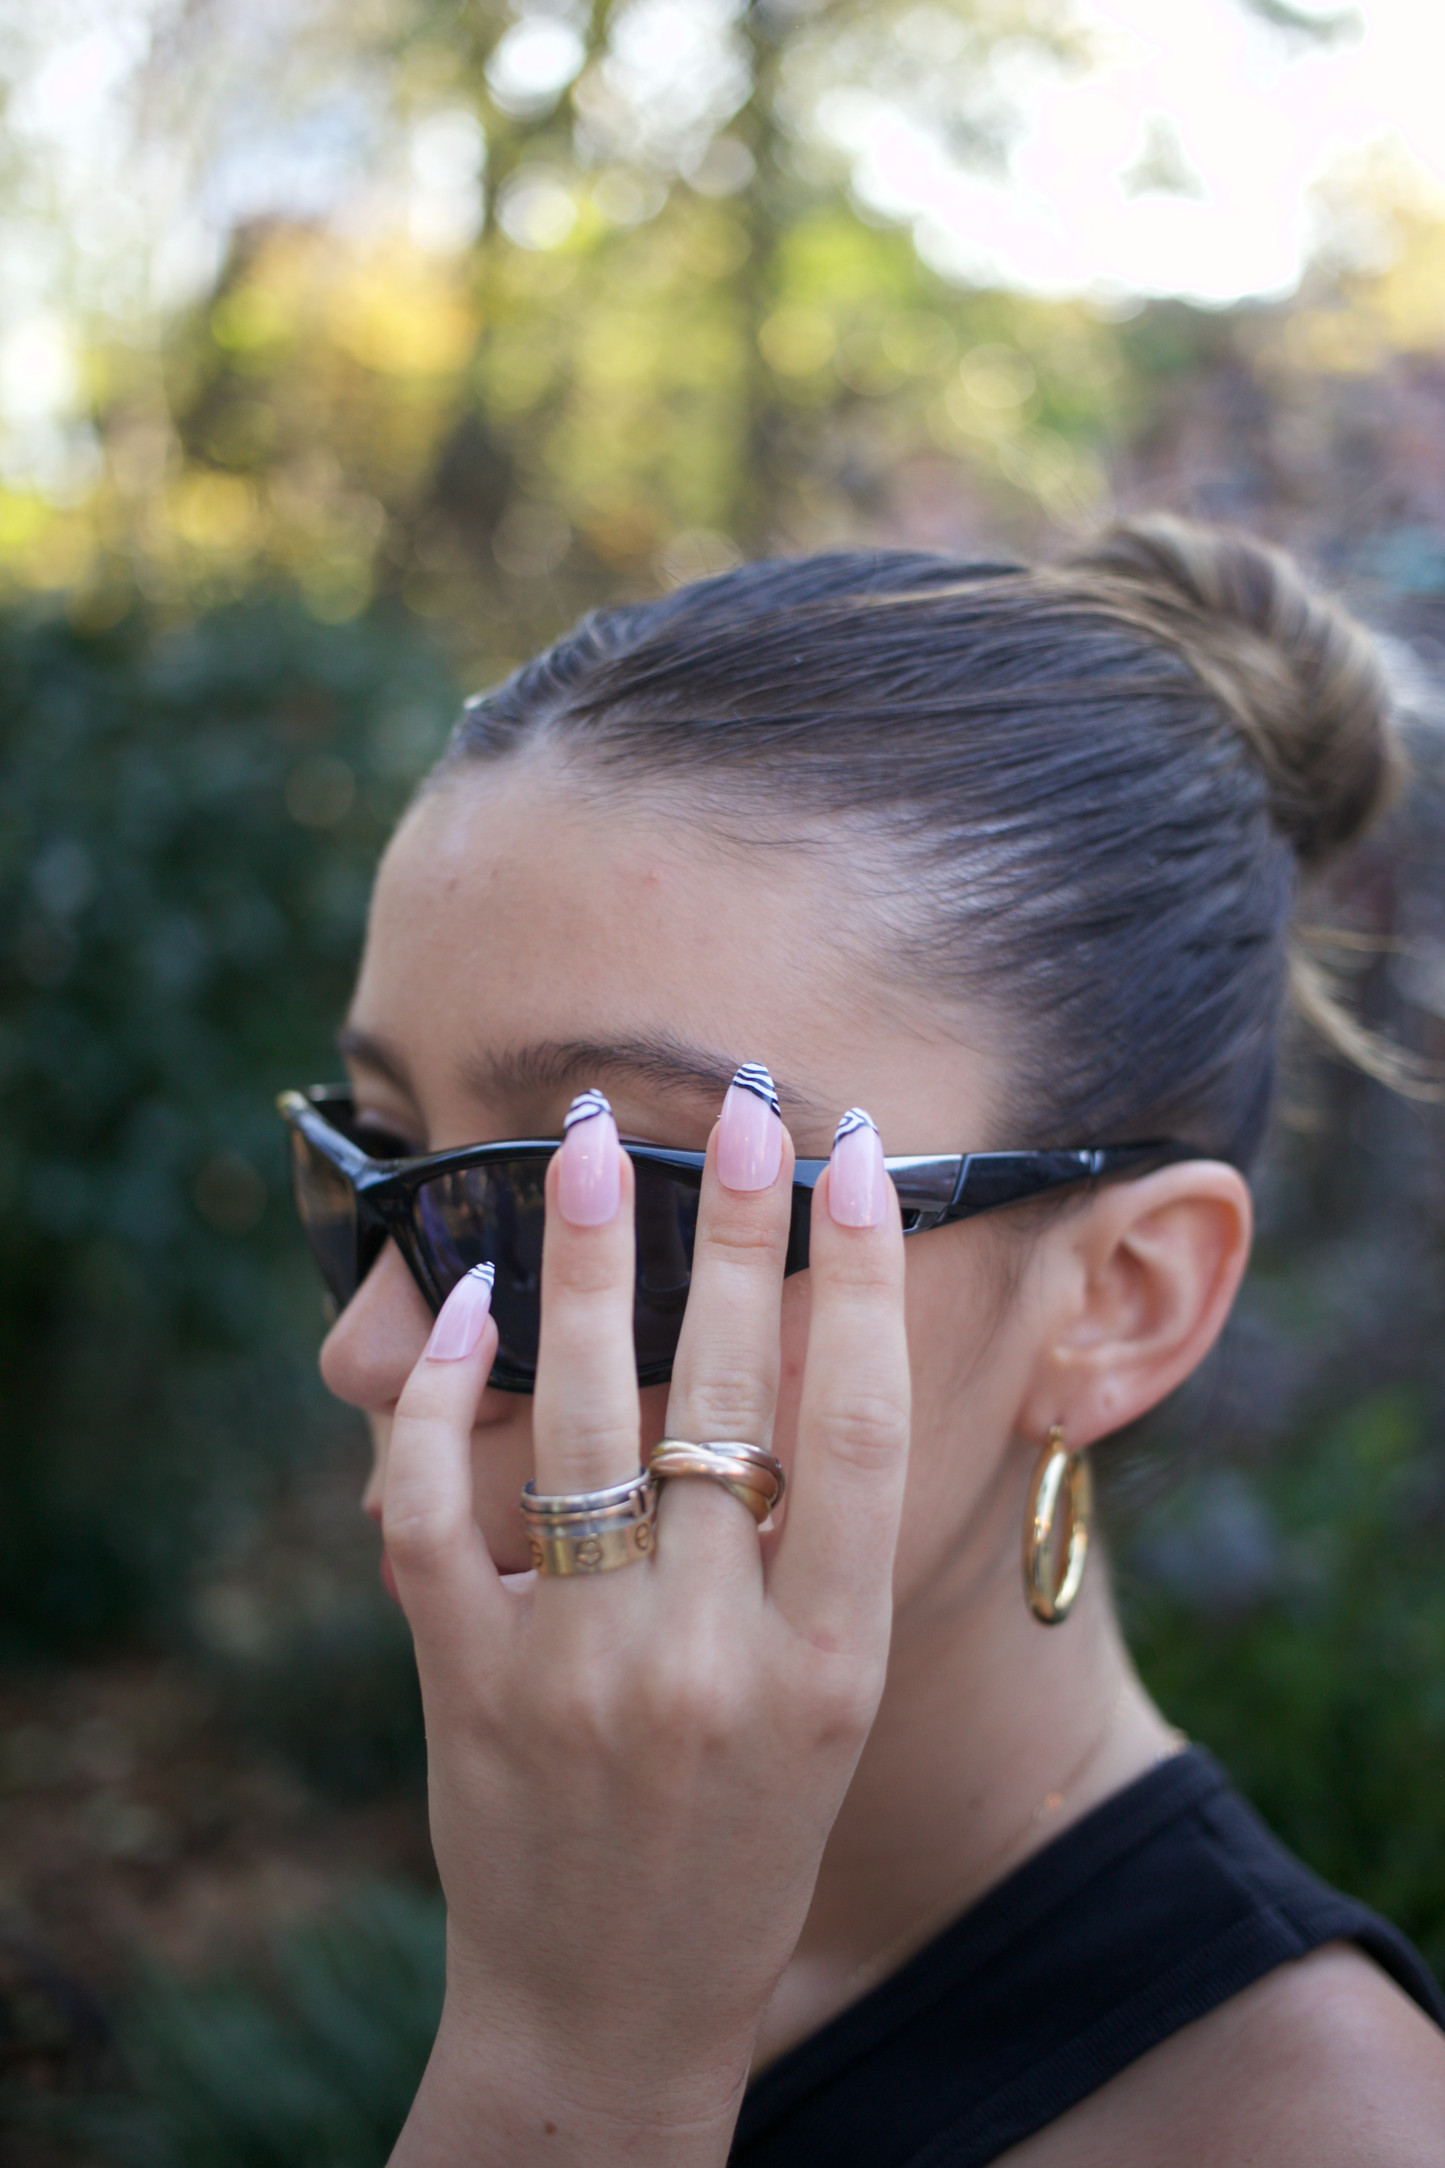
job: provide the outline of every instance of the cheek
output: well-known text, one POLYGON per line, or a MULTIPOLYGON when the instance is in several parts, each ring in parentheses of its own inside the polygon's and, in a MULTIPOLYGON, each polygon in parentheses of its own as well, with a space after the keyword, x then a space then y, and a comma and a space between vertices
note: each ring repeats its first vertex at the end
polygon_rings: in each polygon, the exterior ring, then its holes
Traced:
POLYGON ((895 1581, 895 1599, 903 1602, 976 1538, 992 1549, 994 1512, 1010 1462, 1015 1418, 1027 1381, 1027 1350, 1006 1274, 978 1230, 962 1229, 921 1236, 908 1250, 908 1325, 913 1387, 913 1412, 909 1472, 895 1581))
POLYGON ((363 1511, 379 1525, 381 1517, 382 1503, 391 1427, 391 1417, 369 1413, 366 1419, 371 1442, 372 1454, 371 1464, 361 1503, 363 1511))

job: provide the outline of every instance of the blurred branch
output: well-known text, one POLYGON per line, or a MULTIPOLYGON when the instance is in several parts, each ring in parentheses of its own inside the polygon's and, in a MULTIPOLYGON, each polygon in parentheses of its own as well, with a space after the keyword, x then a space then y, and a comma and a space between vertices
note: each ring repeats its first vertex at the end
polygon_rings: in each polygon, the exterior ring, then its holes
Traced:
POLYGON ((1246 12, 1295 39, 1320 44, 1326 44, 1359 35, 1363 28, 1363 19, 1358 9, 1349 7, 1325 13, 1290 5, 1288 0, 1239 0, 1246 12))

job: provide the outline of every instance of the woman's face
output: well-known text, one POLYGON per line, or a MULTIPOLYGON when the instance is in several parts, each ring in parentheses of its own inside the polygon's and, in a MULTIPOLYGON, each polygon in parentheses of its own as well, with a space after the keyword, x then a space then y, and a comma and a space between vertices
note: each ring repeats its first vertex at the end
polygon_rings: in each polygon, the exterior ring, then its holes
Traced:
MULTIPOLYGON (((608 1093, 624 1137, 702 1149, 736 1066, 754 1060, 771 1069, 799 1155, 826 1156, 839 1114, 856 1103, 874 1115, 888 1153, 948 1153, 989 1143, 999 1076, 986 1045, 962 1044, 963 1016, 935 1014, 896 982, 871 930, 867 880, 836 839, 761 830, 757 844, 723 840, 655 803, 630 809, 620 793, 587 799, 586 783, 524 759, 463 773, 414 808, 394 839, 378 878, 362 967, 343 1043, 360 1114, 419 1153, 510 1137, 557 1135, 573 1094, 592 1084, 608 1093)), ((914 1445, 896 1585, 900 1602, 933 1582, 999 1468, 1029 1360, 1019 1303, 1002 1301, 997 1236, 959 1225, 909 1240, 909 1328, 914 1374, 914 1445)), ((392 1409, 430 1330, 430 1315, 398 1252, 389 1244, 325 1341, 321 1367, 330 1390, 368 1415, 376 1456, 366 1504, 377 1512, 392 1409)), ((486 1390, 473 1436, 477 1518, 499 1568, 519 1571, 527 1561, 515 1499, 532 1470, 529 1398, 486 1390)), ((772 1446, 789 1463, 808 1321, 808 1276, 784 1283, 782 1391, 772 1446)), ((663 1436, 667 1387, 643 1391, 645 1444, 663 1436)))

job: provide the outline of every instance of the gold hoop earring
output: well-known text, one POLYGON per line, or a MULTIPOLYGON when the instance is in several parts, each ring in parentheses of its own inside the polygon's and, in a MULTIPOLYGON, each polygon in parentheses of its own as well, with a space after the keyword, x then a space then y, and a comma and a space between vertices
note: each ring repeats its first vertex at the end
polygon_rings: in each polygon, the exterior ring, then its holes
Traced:
POLYGON ((1093 1505, 1092 1473, 1086 1454, 1065 1449, 1062 1426, 1055 1424, 1050 1430, 1031 1483, 1023 1530, 1023 1574, 1026 1598, 1033 1615, 1044 1624, 1055 1625, 1064 1621, 1078 1594, 1086 1565, 1093 1505))

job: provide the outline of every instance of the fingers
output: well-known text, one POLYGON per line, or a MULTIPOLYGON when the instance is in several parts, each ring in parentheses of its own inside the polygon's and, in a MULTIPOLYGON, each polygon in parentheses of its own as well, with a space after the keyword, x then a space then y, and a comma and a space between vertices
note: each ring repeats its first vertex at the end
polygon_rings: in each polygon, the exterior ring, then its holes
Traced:
POLYGON ((787 1523, 769 1586, 773 1602, 798 1630, 831 1649, 872 1644, 891 1603, 891 1577, 906 1471, 910 1408, 910 1381, 904 1318, 904 1273, 901 1220, 895 1191, 884 1170, 881 1142, 869 1117, 853 1109, 841 1121, 829 1168, 815 1190, 810 1241, 810 1327, 787 1523))
MULTIPOLYGON (((790 1226, 793 1148, 784 1130, 771 1077, 763 1066, 749 1063, 737 1072, 708 1147, 685 1318, 674 1367, 666 1420, 667 1435, 701 1443, 741 1440, 768 1448, 771 1444, 779 1374, 782 1273, 790 1226)), ((723 1547, 759 1571, 756 1525, 745 1507, 718 1487, 697 1478, 668 1484, 663 1502, 665 1536, 657 1556, 662 1570, 700 1544, 723 1547)))
POLYGON ((601 1092, 586 1092, 574 1101, 564 1123, 564 1141, 548 1169, 542 1275, 541 1325, 533 1413, 536 1488, 542 1495, 589 1490, 626 1480, 639 1466, 640 1414, 632 1328, 635 1275, 632 1167, 620 1146, 612 1112, 601 1092))
POLYGON ((708 1146, 688 1297, 667 1409, 667 1435, 704 1442, 734 1439, 770 1446, 778 1382, 782 1270, 790 1223, 793 1149, 785 1134, 769 1072, 751 1064, 731 1086, 708 1146))
POLYGON ((490 1316, 491 1266, 479 1266, 458 1284, 442 1308, 424 1352, 403 1389, 392 1425, 382 1503, 384 1540, 398 1590, 424 1664, 445 1663, 475 1646, 479 1620, 499 1616, 504 1600, 501 1585, 473 1514, 471 1438, 478 1402, 497 1350, 497 1330, 490 1316))

